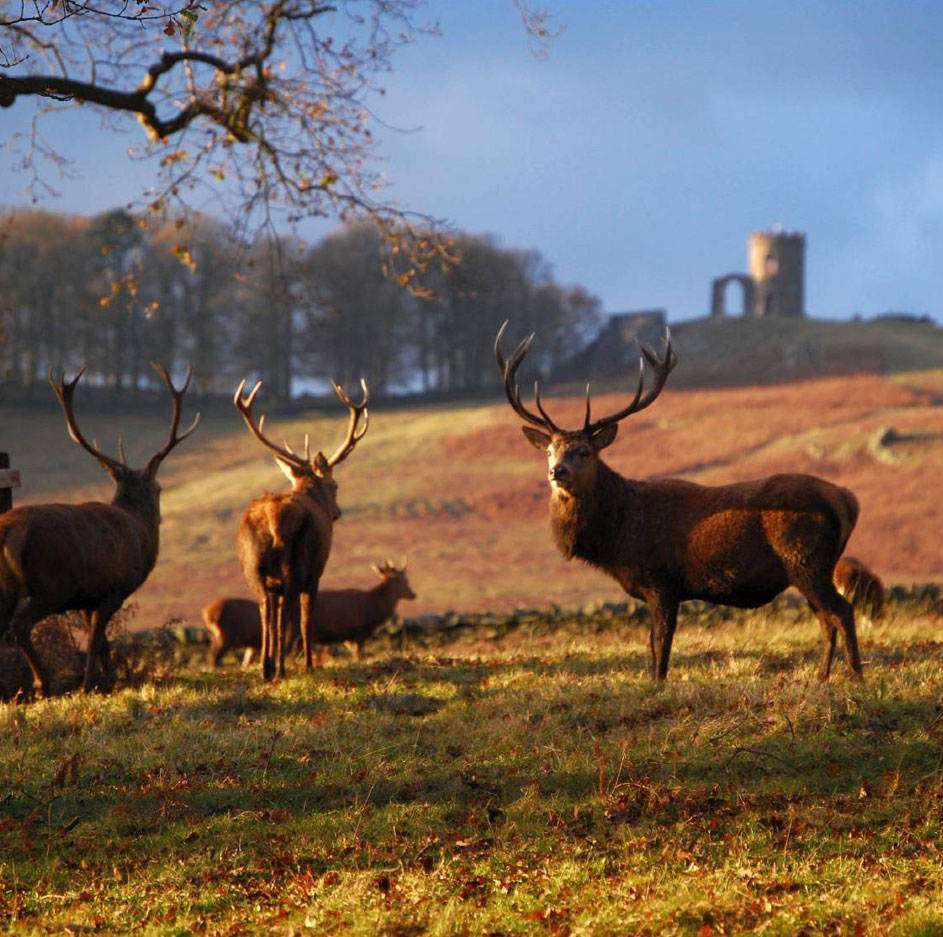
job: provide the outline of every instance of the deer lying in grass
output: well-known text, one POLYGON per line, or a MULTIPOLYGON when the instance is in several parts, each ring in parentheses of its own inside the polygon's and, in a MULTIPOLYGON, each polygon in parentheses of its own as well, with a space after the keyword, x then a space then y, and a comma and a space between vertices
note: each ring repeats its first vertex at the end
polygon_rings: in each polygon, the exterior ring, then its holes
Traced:
MULTIPOLYGON (((309 640, 314 646, 343 642, 352 648, 356 660, 360 661, 365 640, 394 614, 398 601, 416 599, 406 575, 406 564, 399 568, 389 561, 372 567, 381 580, 371 589, 320 590, 316 596, 309 624, 309 640)), ((241 598, 218 598, 203 608, 203 619, 210 636, 210 663, 217 668, 223 656, 230 650, 244 649, 243 667, 248 666, 255 652, 261 648, 261 622, 258 604, 252 600, 241 598)))
POLYGON ((566 559, 577 557, 613 577, 628 594, 648 604, 651 615, 651 673, 655 680, 665 680, 679 605, 686 598, 742 607, 759 607, 793 584, 805 596, 819 618, 825 638, 818 674, 821 680, 828 680, 838 630, 842 630, 850 669, 860 678, 861 666, 852 607, 836 590, 831 575, 858 518, 858 502, 851 491, 810 475, 780 474, 749 482, 708 487, 677 479, 638 481, 622 478, 602 461, 599 453, 614 441, 620 421, 654 403, 677 361, 669 338, 663 360, 643 344, 640 350, 655 374, 655 381, 644 397, 644 362, 640 359, 639 387, 628 407, 592 422, 588 386, 584 426, 568 431, 555 424, 542 405, 535 386, 536 414, 524 406, 514 377, 535 336, 524 339, 506 362, 499 346, 506 322, 497 335, 494 348, 508 401, 516 413, 530 425, 521 428, 531 444, 547 453, 551 524, 556 543, 566 559))
POLYGON ((81 611, 89 627, 83 690, 94 689, 96 660, 102 666, 101 688, 110 689, 113 682, 106 628, 112 616, 149 575, 158 557, 161 489, 156 476, 163 459, 196 429, 199 414, 185 433, 178 435, 183 398, 191 379, 190 370, 182 389, 176 390, 164 366, 153 365, 174 398, 169 439, 143 469, 132 469, 126 464, 123 443, 119 442, 120 461, 111 458, 86 441, 76 422, 71 401, 84 369, 70 382, 48 375, 63 410, 71 438, 99 461, 116 485, 111 503, 57 504, 28 505, 13 509, 0 517, 0 632, 12 631, 28 662, 40 695, 48 694, 48 675, 32 644, 32 626, 49 615, 71 610, 81 611))
POLYGON ((834 569, 833 579, 838 591, 851 603, 855 610, 872 623, 880 620, 884 611, 884 587, 879 577, 860 560, 852 556, 842 556, 834 569))
POLYGON ((243 397, 244 380, 235 393, 234 402, 250 431, 262 444, 274 452, 276 463, 292 483, 291 492, 265 493, 251 502, 241 522, 237 537, 237 549, 247 584, 257 600, 261 620, 262 674, 267 681, 284 675, 285 637, 291 630, 302 635, 306 670, 312 666, 307 622, 331 545, 333 524, 340 516, 337 500, 337 485, 332 476, 332 469, 347 457, 367 431, 369 393, 365 382, 361 382, 363 393, 362 403, 355 405, 337 384, 333 384, 336 395, 350 410, 347 438, 329 459, 320 452, 311 460, 306 436, 303 457, 273 443, 263 435, 264 415, 256 422, 250 410, 262 384, 258 382, 247 397, 243 397))

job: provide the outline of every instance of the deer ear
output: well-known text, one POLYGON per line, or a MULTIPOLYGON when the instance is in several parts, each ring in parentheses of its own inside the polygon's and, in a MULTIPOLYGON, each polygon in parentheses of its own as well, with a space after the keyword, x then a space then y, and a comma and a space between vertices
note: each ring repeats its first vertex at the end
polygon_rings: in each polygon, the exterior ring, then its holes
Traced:
POLYGON ((330 466, 327 459, 319 450, 312 461, 312 466, 316 474, 323 477, 330 474, 330 466))
POLYGON ((275 456, 275 460, 276 464, 290 482, 294 483, 294 482, 298 476, 298 474, 294 466, 289 462, 283 460, 277 456, 275 456))
POLYGON ((536 449, 544 450, 549 446, 551 439, 550 435, 540 430, 527 426, 522 426, 521 429, 525 436, 536 449))
POLYGON ((615 440, 618 430, 618 424, 614 423, 604 427, 596 432, 591 439, 591 444, 597 453, 608 446, 615 440))

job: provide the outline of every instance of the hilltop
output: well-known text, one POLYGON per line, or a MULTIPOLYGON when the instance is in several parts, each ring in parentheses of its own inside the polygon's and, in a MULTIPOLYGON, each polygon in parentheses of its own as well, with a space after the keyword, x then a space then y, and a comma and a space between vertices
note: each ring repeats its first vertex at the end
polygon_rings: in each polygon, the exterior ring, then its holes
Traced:
POLYGON ((800 319, 774 318, 755 319, 726 317, 700 319, 672 325, 671 330, 681 361, 673 380, 680 387, 710 387, 791 382, 811 378, 865 373, 888 374, 943 368, 943 329, 931 321, 908 318, 884 317, 872 320, 846 321, 805 318, 800 319))
MULTIPOLYGON (((670 323, 672 339, 680 361, 670 380, 673 388, 709 388, 787 383, 817 378, 867 373, 885 375, 943 368, 943 328, 926 318, 891 314, 870 320, 845 321, 807 318, 780 318, 710 317, 670 323)), ((591 343, 555 372, 575 393, 589 375, 596 387, 623 382, 622 375, 633 373, 637 365, 638 352, 633 336, 660 349, 666 323, 662 310, 614 317, 591 343)))

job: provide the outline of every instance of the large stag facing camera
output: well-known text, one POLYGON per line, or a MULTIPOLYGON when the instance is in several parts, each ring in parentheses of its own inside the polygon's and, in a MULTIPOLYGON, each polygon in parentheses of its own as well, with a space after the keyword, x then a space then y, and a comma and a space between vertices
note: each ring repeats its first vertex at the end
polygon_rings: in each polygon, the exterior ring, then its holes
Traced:
POLYGON ((657 398, 677 360, 668 335, 663 359, 645 345, 639 346, 656 379, 644 396, 644 362, 641 358, 638 388, 629 406, 593 422, 587 385, 585 423, 579 430, 563 430, 549 417, 535 385, 536 414, 523 404, 515 375, 535 336, 530 334, 505 361, 500 345, 507 321, 496 336, 494 350, 509 404, 529 425, 521 428, 532 445, 547 452, 551 524, 556 543, 566 558, 579 558, 613 577, 630 596, 646 603, 651 613, 651 670, 654 680, 665 680, 680 602, 692 598, 751 609, 767 603, 792 584, 809 602, 822 626, 824 643, 818 674, 823 682, 829 677, 838 631, 843 633, 850 671, 859 679, 862 673, 853 608, 834 586, 833 572, 857 520, 858 501, 852 491, 808 474, 778 474, 757 480, 720 486, 705 486, 678 479, 639 481, 622 477, 603 462, 599 453, 615 440, 620 421, 650 406, 657 398))

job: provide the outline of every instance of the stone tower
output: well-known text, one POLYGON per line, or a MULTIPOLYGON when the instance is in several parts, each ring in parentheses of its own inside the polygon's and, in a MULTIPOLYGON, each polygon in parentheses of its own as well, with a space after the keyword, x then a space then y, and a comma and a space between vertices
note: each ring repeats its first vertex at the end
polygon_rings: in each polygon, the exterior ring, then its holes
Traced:
POLYGON ((711 293, 711 316, 726 316, 726 295, 729 284, 734 281, 741 286, 743 298, 743 316, 747 318, 761 318, 767 316, 801 318, 805 316, 804 299, 804 277, 805 235, 798 232, 788 232, 777 229, 770 232, 753 232, 748 241, 749 274, 731 273, 713 279, 711 293))
POLYGON ((755 318, 771 316, 800 318, 805 316, 804 299, 804 279, 805 235, 797 232, 774 231, 752 233, 748 243, 749 273, 753 284, 751 316, 755 318))

